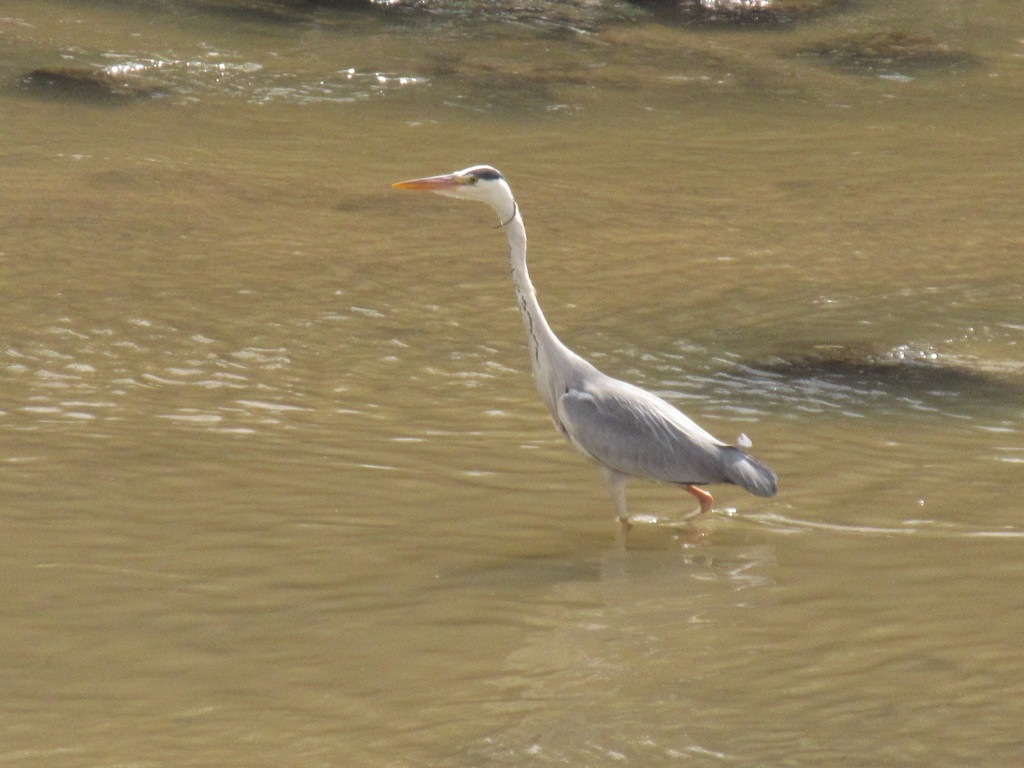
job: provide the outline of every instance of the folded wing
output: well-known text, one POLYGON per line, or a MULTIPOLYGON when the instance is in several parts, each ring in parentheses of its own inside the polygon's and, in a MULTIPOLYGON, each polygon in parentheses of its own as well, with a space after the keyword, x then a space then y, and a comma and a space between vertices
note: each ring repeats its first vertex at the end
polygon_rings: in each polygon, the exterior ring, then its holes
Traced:
POLYGON ((607 467, 627 475, 681 484, 734 483, 757 495, 770 496, 776 492, 776 477, 772 471, 743 452, 718 440, 666 401, 640 388, 603 375, 600 380, 564 391, 557 404, 557 416, 570 441, 580 450, 607 467))

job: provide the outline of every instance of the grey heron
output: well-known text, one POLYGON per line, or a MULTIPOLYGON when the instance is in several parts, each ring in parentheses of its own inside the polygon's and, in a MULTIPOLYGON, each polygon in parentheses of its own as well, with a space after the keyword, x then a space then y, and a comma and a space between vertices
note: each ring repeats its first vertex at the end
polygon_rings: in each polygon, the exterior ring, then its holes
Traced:
POLYGON ((447 196, 487 203, 495 210, 508 239, 508 259, 529 346, 533 374, 539 394, 556 426, 578 450, 598 463, 603 470, 623 533, 630 527, 625 490, 629 478, 650 479, 678 485, 696 497, 700 505, 696 515, 713 510, 713 496, 699 486, 718 483, 735 484, 758 496, 771 497, 777 492, 777 474, 739 448, 721 442, 665 400, 641 388, 607 375, 561 343, 546 321, 528 274, 526 259, 527 239, 520 209, 503 175, 492 167, 479 164, 453 173, 394 183, 393 187, 406 190, 427 190, 447 196))

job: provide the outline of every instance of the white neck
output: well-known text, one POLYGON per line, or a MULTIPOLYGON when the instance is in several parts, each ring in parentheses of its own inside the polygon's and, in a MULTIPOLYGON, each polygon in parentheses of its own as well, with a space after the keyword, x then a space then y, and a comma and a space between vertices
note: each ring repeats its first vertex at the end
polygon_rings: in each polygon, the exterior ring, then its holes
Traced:
POLYGON ((526 232, 518 207, 513 202, 513 209, 503 221, 509 244, 509 264, 530 350, 531 363, 539 392, 550 412, 557 420, 556 401, 569 383, 567 379, 578 364, 588 365, 560 341, 549 326, 538 302, 535 289, 530 280, 526 262, 526 232), (559 360, 563 365, 556 365, 559 360))

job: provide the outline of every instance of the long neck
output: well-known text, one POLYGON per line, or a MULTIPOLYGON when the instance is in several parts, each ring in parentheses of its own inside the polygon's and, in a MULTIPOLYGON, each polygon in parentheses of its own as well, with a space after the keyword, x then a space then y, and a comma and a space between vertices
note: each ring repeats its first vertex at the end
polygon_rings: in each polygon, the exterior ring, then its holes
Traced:
POLYGON ((526 260, 526 231, 517 204, 510 217, 503 225, 507 235, 509 247, 509 263, 519 307, 523 320, 530 350, 531 362, 538 389, 550 412, 555 415, 555 399, 561 395, 561 387, 567 383, 565 379, 577 361, 584 362, 559 340, 549 326, 538 302, 535 289, 530 280, 526 260))

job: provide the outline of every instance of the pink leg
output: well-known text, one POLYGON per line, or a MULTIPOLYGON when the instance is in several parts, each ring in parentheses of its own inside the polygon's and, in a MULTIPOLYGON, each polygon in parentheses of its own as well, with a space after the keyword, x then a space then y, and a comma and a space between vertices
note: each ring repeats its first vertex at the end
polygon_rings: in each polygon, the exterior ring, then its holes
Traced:
POLYGON ((692 485, 683 485, 683 489, 690 493, 698 499, 700 506, 699 514, 705 514, 713 511, 713 495, 702 489, 692 485))

